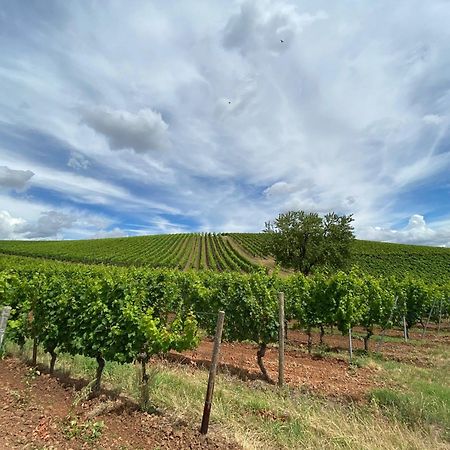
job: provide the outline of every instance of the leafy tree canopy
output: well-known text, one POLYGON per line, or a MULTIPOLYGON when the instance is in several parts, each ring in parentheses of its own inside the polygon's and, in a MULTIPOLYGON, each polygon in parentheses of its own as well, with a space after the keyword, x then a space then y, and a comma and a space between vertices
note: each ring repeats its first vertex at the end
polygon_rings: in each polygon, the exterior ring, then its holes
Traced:
POLYGON ((340 216, 333 212, 327 214, 323 217, 316 213, 307 213, 303 211, 290 211, 281 214, 272 222, 266 222, 264 232, 268 234, 267 245, 267 250, 281 266, 294 269, 308 275, 313 270, 320 267, 326 267, 335 269, 344 267, 350 258, 351 244, 354 238, 352 223, 353 219, 352 215, 344 215, 340 216))

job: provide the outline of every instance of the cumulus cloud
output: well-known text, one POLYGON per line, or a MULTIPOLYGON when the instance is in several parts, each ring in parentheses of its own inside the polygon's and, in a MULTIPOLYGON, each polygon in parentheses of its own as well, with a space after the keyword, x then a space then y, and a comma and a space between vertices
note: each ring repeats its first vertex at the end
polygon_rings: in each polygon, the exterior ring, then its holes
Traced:
POLYGON ((138 153, 144 153, 165 148, 168 143, 168 125, 163 119, 160 113, 149 109, 142 109, 135 114, 127 111, 119 110, 113 110, 106 107, 101 108, 89 109, 84 111, 83 118, 84 123, 97 132, 103 135, 107 140, 112 150, 131 149, 138 153))
MULTIPOLYGON (((96 3, 88 0, 89 9, 77 2, 60 2, 58 8, 38 8, 35 3, 5 2, 1 21, 0 122, 14 125, 3 134, 0 126, 0 165, 37 172, 31 181, 37 187, 33 203, 54 203, 38 210, 56 210, 61 204, 91 212, 94 206, 112 222, 96 227, 77 221, 79 235, 88 236, 121 223, 132 223, 136 231, 163 232, 177 228, 158 223, 158 215, 171 214, 182 218, 187 230, 256 231, 282 210, 296 208, 325 212, 354 213, 358 230, 372 230, 375 238, 393 240, 392 225, 418 212, 440 217, 447 203, 450 162, 449 140, 450 80, 450 10, 446 1, 426 2, 418 0, 381 1, 374 4, 344 0, 338 2, 275 0, 223 2, 181 2, 175 11, 167 2, 159 4, 138 0, 135 8, 125 8, 121 2, 96 3), (23 140, 24 129, 40 130, 39 139, 23 140), (112 30, 110 23, 122 24, 112 30), (169 146, 171 151, 157 151, 169 146)), ((420 240, 425 231, 415 224, 412 229, 399 229, 398 239, 420 240)), ((9 203, 0 202, 12 215, 34 221, 17 210, 18 194, 11 195, 9 203)), ((441 246, 440 227, 428 222, 425 227, 437 232, 426 239, 441 246)))
POLYGON ((17 190, 21 190, 25 188, 27 182, 33 177, 34 173, 29 170, 17 170, 11 169, 6 166, 0 166, 0 188, 13 189, 17 190))
POLYGON ((388 242, 425 245, 450 246, 450 230, 449 223, 428 225, 423 215, 415 214, 410 217, 407 225, 401 229, 397 229, 377 227, 370 227, 365 230, 361 230, 360 236, 365 239, 388 242))
POLYGON ((21 233, 25 239, 31 239, 56 238, 63 230, 71 227, 75 223, 77 219, 75 215, 68 214, 52 210, 48 211, 42 212, 38 220, 34 223, 22 223, 20 226, 16 227, 16 232, 21 233))
POLYGON ((68 166, 76 170, 87 170, 90 165, 90 164, 89 160, 84 157, 85 156, 78 152, 72 152, 68 161, 67 166, 68 166))
POLYGON ((17 235, 16 233, 17 229, 21 227, 25 222, 22 218, 13 217, 8 211, 4 211, 0 211, 0 239, 16 239, 17 235))

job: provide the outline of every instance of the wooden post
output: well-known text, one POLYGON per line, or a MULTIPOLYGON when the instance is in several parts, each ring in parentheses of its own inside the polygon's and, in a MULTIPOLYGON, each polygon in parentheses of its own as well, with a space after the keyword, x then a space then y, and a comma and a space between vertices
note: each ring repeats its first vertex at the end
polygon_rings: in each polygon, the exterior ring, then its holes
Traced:
POLYGON ((442 297, 440 300, 439 313, 438 324, 438 328, 437 333, 439 334, 441 326, 442 314, 442 297))
POLYGON ((350 365, 352 362, 353 353, 352 340, 352 328, 350 327, 348 332, 349 340, 349 359, 350 365))
MULTIPOLYGON (((377 344, 376 351, 378 352, 380 349, 384 341, 384 336, 387 328, 386 328, 382 331, 379 342, 377 344)), ((390 312, 388 322, 389 324, 392 320, 394 311, 396 307, 398 297, 395 297, 393 306, 390 312)))
POLYGON ((434 301, 429 313, 427 320, 427 321, 423 330, 421 338, 423 339, 431 318, 432 313, 433 313, 435 305, 435 301, 434 301))
POLYGON ((32 365, 35 367, 37 364, 37 355, 38 347, 37 338, 34 338, 33 341, 32 358, 32 365))
POLYGON ((404 339, 406 343, 408 340, 407 329, 406 318, 407 317, 403 316, 403 325, 404 339))
POLYGON ((3 307, 0 319, 0 348, 1 348, 3 340, 6 330, 7 322, 10 314, 11 308, 12 307, 6 306, 4 307, 3 307))
POLYGON ((284 326, 285 328, 284 313, 284 295, 283 291, 278 293, 279 313, 279 349, 278 347, 279 355, 278 380, 279 387, 282 387, 284 384, 284 345, 285 331, 284 326))
POLYGON ((208 383, 205 401, 203 414, 200 432, 202 434, 207 434, 208 429, 211 410, 215 379, 219 356, 219 353, 222 335, 224 320, 225 311, 219 311, 218 316, 213 350, 212 357, 211 366, 210 366, 208 383))

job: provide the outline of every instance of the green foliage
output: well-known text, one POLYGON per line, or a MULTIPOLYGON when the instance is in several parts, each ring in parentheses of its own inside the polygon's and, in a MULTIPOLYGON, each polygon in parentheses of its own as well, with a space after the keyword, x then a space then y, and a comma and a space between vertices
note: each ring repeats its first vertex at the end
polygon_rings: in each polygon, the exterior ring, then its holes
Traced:
POLYGON ((292 268, 308 275, 314 269, 319 267, 340 268, 346 265, 349 261, 351 243, 354 238, 353 231, 351 224, 353 220, 352 216, 339 216, 333 212, 321 217, 316 213, 306 213, 302 211, 290 211, 281 214, 272 222, 267 222, 264 231, 267 235, 267 252, 275 257, 276 262, 287 268, 292 268))
POLYGON ((115 238, 92 240, 64 241, 0 241, 0 253, 85 263, 108 264, 123 266, 142 266, 156 268, 170 268, 203 270, 210 269, 221 271, 228 270, 247 272, 253 271, 257 266, 236 250, 227 237, 210 233, 182 234, 145 236, 125 238, 115 238))
POLYGON ((277 292, 284 292, 286 317, 297 321, 299 326, 308 330, 314 327, 336 326, 343 334, 356 325, 366 328, 368 340, 376 325, 384 329, 400 323, 404 315, 410 327, 429 318, 436 321, 450 315, 450 284, 437 285, 410 278, 377 278, 358 270, 347 273, 340 271, 331 275, 317 273, 313 276, 306 276, 300 273, 284 278, 268 274, 262 269, 249 274, 188 271, 92 266, 53 262, 8 256, 0 256, 0 303, 12 306, 8 335, 20 344, 27 338, 37 339, 49 353, 59 351, 125 363, 139 358, 141 354, 149 355, 196 347, 198 343, 198 327, 214 335, 218 311, 225 310, 224 339, 230 341, 251 341, 259 345, 261 359, 266 345, 278 341, 278 311, 277 292))

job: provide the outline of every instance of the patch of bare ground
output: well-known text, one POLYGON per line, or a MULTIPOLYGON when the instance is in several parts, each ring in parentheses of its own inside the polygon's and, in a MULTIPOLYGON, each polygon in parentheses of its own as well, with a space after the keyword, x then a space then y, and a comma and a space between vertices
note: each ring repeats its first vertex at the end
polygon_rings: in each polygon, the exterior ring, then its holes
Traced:
POLYGON ((174 420, 166 415, 153 415, 139 411, 135 405, 118 400, 107 400, 105 394, 96 399, 75 402, 78 395, 73 385, 59 383, 58 379, 30 368, 17 358, 7 358, 0 361, 0 449, 122 449, 237 449, 242 447, 228 442, 211 432, 207 437, 198 434, 198 425, 174 420), (103 407, 102 402, 113 406, 103 407))
MULTIPOLYGON (((348 361, 331 356, 310 355, 299 349, 288 349, 285 354, 285 381, 292 387, 298 388, 321 395, 341 399, 349 399, 359 401, 365 400, 367 394, 372 388, 382 386, 382 381, 377 378, 378 367, 363 367, 359 368, 349 367, 348 361)), ((219 368, 221 372, 229 373, 245 380, 253 380, 261 378, 256 356, 257 346, 251 344, 235 343, 223 343, 221 347, 219 368)), ((209 367, 213 342, 205 339, 196 350, 183 352, 182 354, 170 353, 169 358, 178 362, 199 366, 209 367)), ((277 380, 278 368, 278 349, 269 347, 264 358, 266 367, 272 380, 277 380)))
MULTIPOLYGON (((441 346, 450 345, 450 335, 442 332, 438 333, 434 326, 431 326, 422 340, 422 329, 415 329, 409 332, 409 336, 410 340, 406 343, 403 339, 403 331, 394 329, 389 330, 384 334, 384 338, 380 337, 381 331, 377 330, 378 340, 373 336, 369 342, 369 351, 375 351, 381 354, 383 358, 406 363, 427 367, 434 364, 434 357, 428 350, 441 346), (395 341, 391 339, 395 337, 395 341)), ((332 334, 326 333, 323 338, 323 343, 329 350, 339 352, 347 352, 349 344, 348 336, 339 334, 335 332, 332 334)), ((294 346, 307 349, 307 334, 299 330, 289 330, 288 337, 288 343, 294 346)), ((365 333, 363 329, 355 328, 352 343, 354 350, 364 350, 364 343, 362 337, 365 333)), ((316 345, 319 341, 319 333, 313 334, 313 341, 316 345)))

